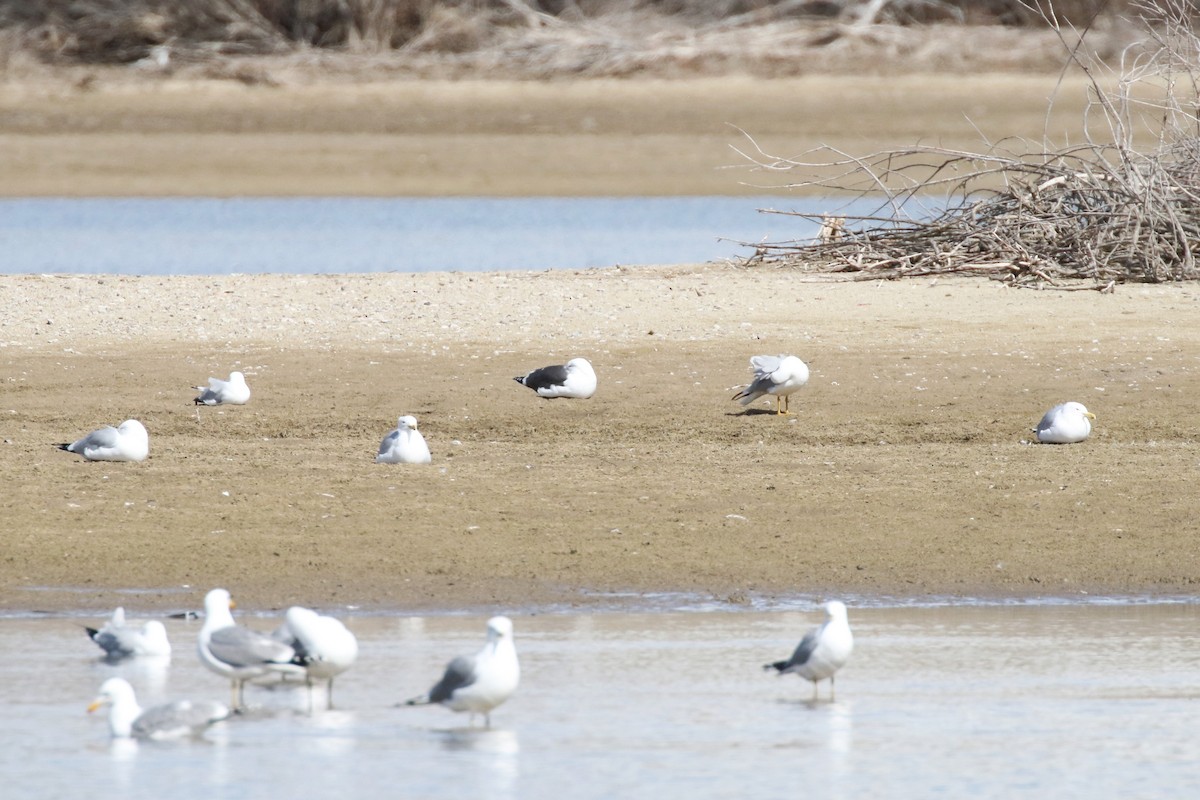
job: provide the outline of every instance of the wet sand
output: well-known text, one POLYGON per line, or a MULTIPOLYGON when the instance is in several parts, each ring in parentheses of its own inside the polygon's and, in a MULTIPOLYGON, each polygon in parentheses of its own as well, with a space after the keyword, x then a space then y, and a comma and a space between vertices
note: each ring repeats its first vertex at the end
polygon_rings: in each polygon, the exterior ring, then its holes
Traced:
POLYGON ((1200 573, 1193 533, 1200 506, 1194 487, 1200 417, 1200 304, 1193 286, 1120 286, 1114 294, 1014 290, 984 280, 836 283, 774 269, 706 265, 501 274, 124 278, 21 276, 0 278, 2 553, 0 608, 12 609, 186 608, 213 585, 226 585, 250 608, 300 603, 398 609, 487 608, 613 602, 608 593, 692 592, 736 605, 755 597, 834 594, 1007 596, 1104 594, 1194 594, 1200 573), (812 364, 813 376, 786 419, 730 401, 754 353, 796 352, 812 364), (151 432, 151 458, 143 464, 86 463, 51 446, 128 417, 139 417, 151 432), (514 374, 579 355, 591 358, 601 378, 598 394, 589 401, 545 401, 512 381, 514 374), (1098 415, 1094 436, 1079 446, 1036 446, 1022 442, 1046 407, 1079 399, 1098 415), (430 467, 375 465, 377 443, 404 413, 417 415, 434 454, 430 467), (194 411, 190 386, 234 369, 244 370, 255 392, 249 406, 194 411))

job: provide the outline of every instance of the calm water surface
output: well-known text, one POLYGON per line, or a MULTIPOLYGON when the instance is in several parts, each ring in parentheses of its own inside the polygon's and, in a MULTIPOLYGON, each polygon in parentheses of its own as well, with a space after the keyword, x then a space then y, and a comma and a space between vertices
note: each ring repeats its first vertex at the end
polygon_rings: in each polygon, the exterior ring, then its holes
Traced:
POLYGON ((753 252, 735 242, 786 241, 813 237, 817 226, 797 217, 758 213, 761 207, 823 214, 845 206, 844 201, 779 197, 534 198, 338 198, 0 199, 0 273, 169 274, 415 272, 571 268, 697 262, 749 256, 753 252))
MULTIPOLYGON (((466 729, 466 718, 437 707, 395 708, 395 702, 426 690, 452 655, 477 651, 482 639, 483 617, 347 617, 361 644, 360 662, 337 681, 334 710, 307 714, 303 691, 247 688, 252 713, 212 728, 203 740, 127 746, 110 744, 104 720, 83 713, 101 682, 113 673, 130 677, 145 704, 184 697, 226 699, 228 683, 201 668, 192 649, 199 622, 168 622, 176 652, 168 667, 102 665, 81 629, 82 618, 0 619, 0 678, 5 724, 0 730, 0 762, 6 797, 259 798, 278 797, 565 798, 833 798, 900 797, 1176 798, 1200 796, 1200 606, 1176 604, 850 608, 858 649, 838 678, 836 702, 810 703, 809 684, 761 672, 762 663, 786 656, 818 615, 815 611, 513 614, 524 679, 516 697, 493 713, 493 729, 466 729)), ((243 622, 266 631, 273 620, 242 617, 243 622)))

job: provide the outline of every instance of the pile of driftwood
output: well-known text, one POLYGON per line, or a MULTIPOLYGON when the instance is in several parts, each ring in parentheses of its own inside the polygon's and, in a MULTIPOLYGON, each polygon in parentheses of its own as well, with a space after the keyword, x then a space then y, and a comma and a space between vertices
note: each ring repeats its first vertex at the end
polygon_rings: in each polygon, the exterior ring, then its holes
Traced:
POLYGON ((982 275, 1024 286, 1111 290, 1116 283, 1200 280, 1200 119, 1200 39, 1194 34, 1189 0, 1157 0, 1142 7, 1150 37, 1139 49, 1129 51, 1116 74, 1096 77, 1105 66, 1081 60, 1074 49, 1070 57, 1091 79, 1084 145, 1014 155, 995 146, 980 154, 921 147, 856 157, 825 147, 811 160, 776 159, 760 151, 745 154, 760 168, 776 171, 800 170, 814 176, 788 186, 883 198, 878 214, 810 217, 821 225, 819 234, 811 240, 757 244, 747 263, 774 263, 827 272, 855 273, 863 279, 959 274, 982 275), (1102 135, 1094 135, 1093 119, 1103 120, 1102 135))

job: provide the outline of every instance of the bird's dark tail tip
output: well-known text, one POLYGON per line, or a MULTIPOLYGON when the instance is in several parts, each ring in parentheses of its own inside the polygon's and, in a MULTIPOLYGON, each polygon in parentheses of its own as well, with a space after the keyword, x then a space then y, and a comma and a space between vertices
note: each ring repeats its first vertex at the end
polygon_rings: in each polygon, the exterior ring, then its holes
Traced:
POLYGON ((88 636, 94 641, 99 632, 98 629, 93 628, 85 626, 85 630, 88 636))
POLYGON ((525 376, 518 376, 513 378, 513 380, 523 385, 524 385, 525 376))
POLYGON ((781 661, 762 665, 765 671, 775 670, 781 673, 787 665, 787 661, 781 661))
POLYGON ((69 451, 70 443, 55 443, 53 446, 61 450, 65 451, 69 451))
POLYGON ((412 706, 425 705, 430 703, 428 696, 418 696, 401 702, 396 704, 396 707, 412 706))

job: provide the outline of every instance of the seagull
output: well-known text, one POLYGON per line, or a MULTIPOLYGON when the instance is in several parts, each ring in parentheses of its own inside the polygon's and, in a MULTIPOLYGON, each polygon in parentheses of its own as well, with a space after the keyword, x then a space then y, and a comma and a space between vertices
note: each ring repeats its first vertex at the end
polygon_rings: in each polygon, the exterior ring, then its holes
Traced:
POLYGON ((405 705, 421 705, 438 703, 456 712, 469 711, 469 724, 473 724, 476 713, 483 714, 486 726, 490 728, 490 712, 509 698, 517 690, 520 674, 519 665, 513 641, 513 625, 509 617, 497 616, 487 621, 487 642, 481 651, 473 657, 459 656, 449 663, 440 681, 427 694, 407 700, 405 705))
POLYGON ((765 670, 775 669, 780 675, 793 673, 813 682, 813 702, 818 698, 818 682, 826 678, 830 679, 830 700, 834 698, 834 674, 848 661, 853 649, 853 637, 848 624, 846 606, 841 601, 831 601, 824 604, 825 620, 821 625, 810 630, 803 638, 789 659, 764 665, 765 670))
POLYGON ((149 455, 148 433, 142 423, 136 420, 131 419, 123 422, 117 427, 105 426, 74 442, 55 445, 60 449, 82 455, 87 461, 144 461, 149 455))
POLYGON ((108 621, 99 629, 84 626, 90 638, 105 651, 105 659, 114 662, 137 656, 158 657, 170 657, 171 648, 164 625, 156 620, 147 621, 140 629, 126 624, 123 607, 117 607, 108 621))
POLYGON ((289 675, 301 675, 305 673, 304 668, 295 662, 296 653, 293 647, 268 635, 237 625, 230 612, 234 605, 228 590, 218 588, 210 591, 205 597, 205 620, 198 636, 198 652, 201 662, 212 671, 231 680, 232 707, 236 710, 243 708, 243 688, 246 680, 274 674, 289 675))
POLYGON ((597 387, 597 378, 593 368, 589 361, 583 358, 573 358, 564 365, 552 365, 533 370, 524 376, 514 377, 515 381, 535 391, 539 396, 552 399, 561 397, 566 398, 586 399, 593 396, 597 387))
POLYGON ((199 386, 193 387, 202 393, 194 399, 194 404, 211 406, 224 404, 239 405, 246 404, 250 398, 251 392, 245 380, 244 374, 239 371, 233 371, 227 381, 212 377, 208 378, 208 386, 199 386))
POLYGON ((111 735, 115 738, 133 738, 159 740, 199 735, 207 726, 230 717, 230 710, 222 704, 209 701, 194 702, 185 700, 157 706, 144 710, 138 705, 133 687, 124 678, 114 677, 107 680, 101 685, 99 695, 86 709, 90 713, 105 705, 110 706, 109 723, 111 735))
POLYGON ((1076 443, 1084 441, 1090 434, 1092 426, 1090 420, 1095 420, 1095 415, 1079 402, 1068 402, 1054 407, 1045 414, 1034 430, 1038 441, 1042 443, 1076 443))
POLYGON ((789 395, 808 383, 809 375, 809 368, 799 357, 781 354, 776 356, 766 355, 753 356, 749 361, 755 378, 751 384, 733 396, 733 400, 739 400, 744 407, 765 394, 774 395, 776 402, 776 415, 789 414, 789 395), (782 410, 780 404, 781 398, 783 402, 782 410))
POLYGON ((327 680, 327 708, 332 708, 332 689, 334 677, 349 668, 357 660, 358 646, 356 638, 341 621, 304 607, 294 606, 286 611, 284 624, 271 635, 292 647, 295 652, 294 661, 304 667, 310 692, 309 699, 311 712, 312 698, 311 690, 314 679, 327 680))
POLYGON ((398 418, 398 426, 384 437, 380 445, 375 461, 379 463, 393 463, 426 464, 431 463, 431 454, 422 434, 418 431, 416 418, 409 414, 398 418))

